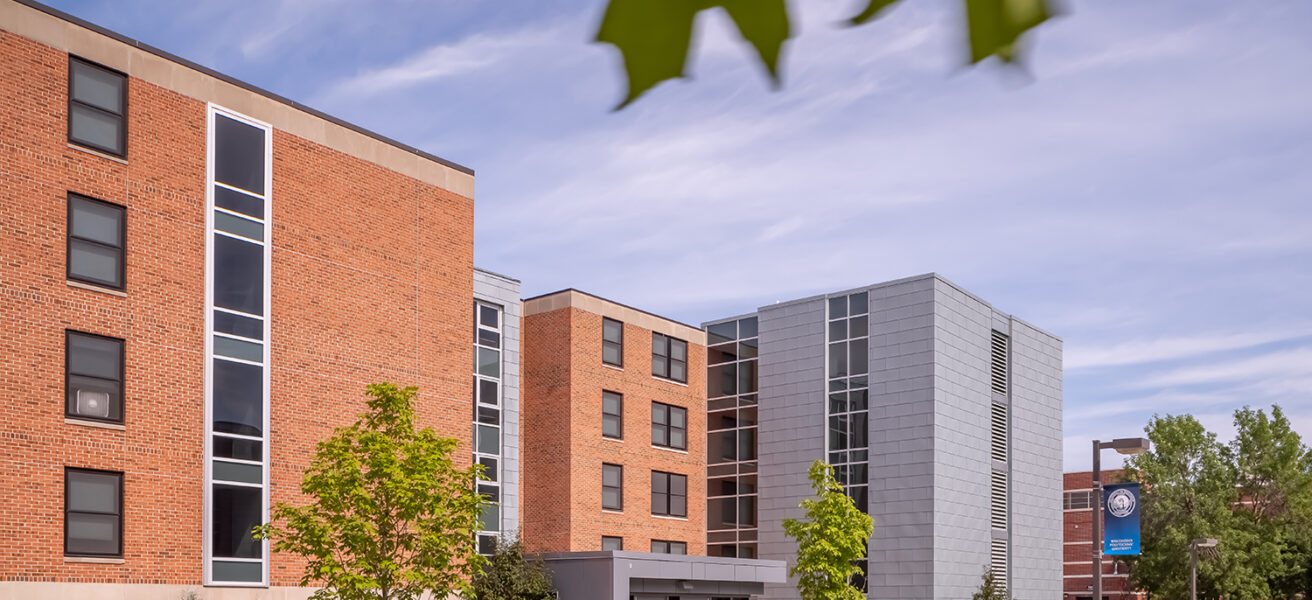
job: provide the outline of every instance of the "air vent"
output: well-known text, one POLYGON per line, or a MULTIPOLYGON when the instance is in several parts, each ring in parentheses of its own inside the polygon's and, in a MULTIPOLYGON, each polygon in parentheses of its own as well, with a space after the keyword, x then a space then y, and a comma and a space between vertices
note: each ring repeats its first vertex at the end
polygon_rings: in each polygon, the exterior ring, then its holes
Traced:
POLYGON ((1008 563, 1008 544, 1006 540, 996 539, 992 540, 990 558, 990 568, 995 578, 995 581, 1004 589, 1008 587, 1007 583, 1008 563))
POLYGON ((992 351, 991 372, 992 391, 997 394, 1006 395, 1008 391, 1008 344, 1009 340, 1007 335, 993 330, 991 347, 992 351))
POLYGON ((95 391, 82 389, 78 389, 76 393, 76 411, 79 416, 105 419, 109 417, 109 394, 102 391, 95 391))
POLYGON ((999 403, 992 403, 991 410, 991 456, 993 460, 1004 462, 1008 461, 1008 438, 1007 415, 1007 406, 999 403))
POLYGON ((993 470, 990 494, 990 512, 992 529, 1007 530, 1008 522, 1007 498, 1008 494, 1008 478, 1007 473, 993 470))

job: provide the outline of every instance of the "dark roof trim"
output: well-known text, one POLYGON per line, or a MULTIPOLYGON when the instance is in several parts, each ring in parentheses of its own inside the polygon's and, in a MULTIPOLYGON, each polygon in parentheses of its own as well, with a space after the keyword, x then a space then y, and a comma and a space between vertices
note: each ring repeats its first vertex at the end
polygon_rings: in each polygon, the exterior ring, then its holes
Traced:
POLYGON ((474 170, 400 142, 304 105, 269 91, 247 83, 118 33, 32 0, 13 0, 21 4, 135 47, 160 57, 198 71, 202 73, 338 125, 445 166, 470 175, 474 175, 474 170))
POLYGON ((526 302, 567 292, 573 292, 594 298, 625 308, 632 310, 666 321, 700 331, 702 328, 628 305, 613 300, 573 288, 563 289, 529 298, 523 299, 522 302, 526 302))

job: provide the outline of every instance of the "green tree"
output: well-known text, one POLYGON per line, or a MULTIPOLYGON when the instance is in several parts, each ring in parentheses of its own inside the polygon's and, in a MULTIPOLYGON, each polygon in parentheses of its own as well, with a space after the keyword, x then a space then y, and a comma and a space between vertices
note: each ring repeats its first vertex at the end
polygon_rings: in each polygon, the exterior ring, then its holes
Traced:
POLYGON ((833 467, 817 459, 810 468, 809 477, 816 494, 816 498, 803 500, 800 506, 805 512, 805 519, 784 519, 784 532, 798 543, 797 563, 789 570, 789 575, 799 577, 798 588, 803 600, 865 600, 865 594, 851 583, 862 571, 855 562, 864 558, 867 552, 867 541, 873 532, 873 519, 859 510, 834 478, 833 467))
POLYGON ((1133 584, 1162 600, 1182 600, 1188 597, 1188 552, 1191 539, 1213 536, 1221 542, 1217 557, 1199 562, 1199 597, 1250 600, 1291 597, 1306 590, 1309 540, 1312 487, 1308 451, 1277 406, 1271 415, 1245 408, 1235 412, 1236 438, 1224 446, 1192 416, 1154 417, 1146 429, 1154 448, 1127 462, 1130 478, 1141 482, 1142 517, 1141 555, 1133 560, 1131 575, 1133 584))
MULTIPOLYGON (((618 108, 622 108, 662 81, 686 76, 686 65, 691 46, 695 17, 702 11, 719 8, 727 13, 743 38, 752 48, 775 85, 781 85, 780 64, 785 42, 793 35, 787 0, 610 0, 597 33, 597 41, 613 44, 621 52, 628 79, 628 92, 618 108)), ((1056 14, 1051 0, 962 0, 964 4, 970 63, 977 63, 991 56, 1011 64, 1021 58, 1021 35, 1056 14)), ((866 8, 846 21, 853 26, 867 23, 886 13, 900 0, 867 0, 866 8)))
POLYGON ((978 591, 972 594, 972 600, 1012 600, 1011 596, 1003 586, 998 583, 991 569, 986 566, 983 572, 981 585, 978 591))
POLYGON ((417 389, 384 383, 368 385, 368 410, 351 426, 337 428, 331 437, 319 442, 310 467, 306 471, 300 490, 312 500, 304 507, 278 503, 271 523, 256 528, 256 537, 272 539, 274 551, 296 553, 309 559, 300 584, 324 586, 313 597, 317 600, 414 600, 429 591, 439 598, 468 590, 468 582, 486 561, 476 553, 475 537, 483 498, 474 492, 479 468, 459 469, 452 457, 458 446, 457 440, 439 436, 431 428, 415 429, 413 403, 417 389))
POLYGON ((516 535, 513 539, 501 539, 497 541, 495 551, 488 563, 472 582, 472 600, 547 600, 553 598, 554 590, 551 575, 541 558, 527 558, 521 541, 516 535))

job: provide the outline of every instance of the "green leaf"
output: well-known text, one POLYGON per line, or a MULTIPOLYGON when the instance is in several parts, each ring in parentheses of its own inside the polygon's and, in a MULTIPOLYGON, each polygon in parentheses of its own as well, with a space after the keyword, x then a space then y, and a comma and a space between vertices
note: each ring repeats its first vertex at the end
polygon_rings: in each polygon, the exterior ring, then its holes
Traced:
POLYGON ((791 36, 789 19, 785 0, 724 0, 719 3, 726 11, 735 23, 742 37, 754 47, 769 73, 775 86, 781 85, 779 70, 779 59, 783 44, 791 36))
POLYGON ((1054 13, 1047 0, 965 0, 972 65, 993 55, 1008 63, 1014 62, 1019 55, 1017 45, 1021 35, 1052 17, 1054 13))
POLYGON ((700 11, 716 7, 724 8, 737 27, 744 40, 753 46, 776 86, 779 82, 779 62, 783 44, 791 35, 786 0, 611 0, 602 19, 596 41, 614 45, 621 52, 628 80, 628 90, 625 98, 616 109, 625 107, 651 88, 666 80, 685 77, 695 18, 700 11))
POLYGON ((866 23, 884 14, 885 10, 898 2, 898 0, 871 0, 866 8, 860 13, 849 19, 849 24, 854 25, 858 25, 866 23))

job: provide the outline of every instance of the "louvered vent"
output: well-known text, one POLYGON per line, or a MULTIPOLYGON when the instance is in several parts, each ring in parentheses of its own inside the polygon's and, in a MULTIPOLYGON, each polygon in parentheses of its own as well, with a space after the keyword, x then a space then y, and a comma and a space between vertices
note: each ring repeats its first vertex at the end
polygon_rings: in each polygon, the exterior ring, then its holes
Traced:
POLYGON ((1006 530, 1008 524, 1008 513, 1007 509, 1008 481, 1007 473, 993 470, 992 477, 990 498, 991 524, 994 529, 1006 530))
POLYGON ((991 547, 990 566, 995 579, 1004 589, 1008 587, 1007 577, 1008 569, 1008 546, 1006 540, 993 540, 991 547))
POLYGON ((992 403, 991 426, 991 456, 993 460, 1004 462, 1008 460, 1009 451, 1008 447, 1007 406, 999 403, 992 403))
POLYGON ((1008 371, 1007 367, 1008 347, 1008 336, 998 331, 992 331, 992 347, 991 374, 992 392, 999 394, 1006 395, 1008 391, 1008 371))

